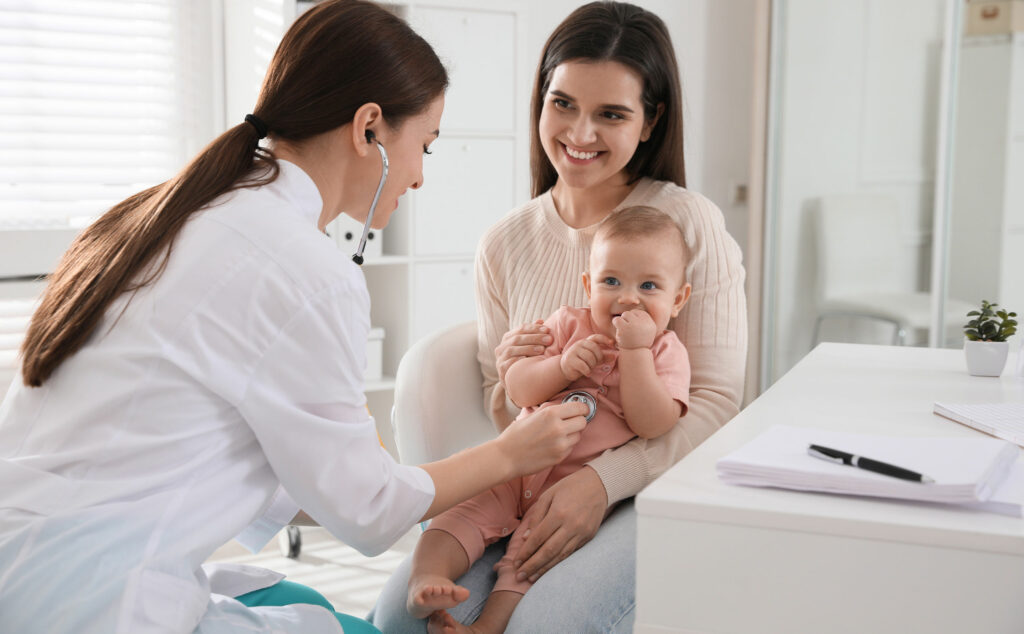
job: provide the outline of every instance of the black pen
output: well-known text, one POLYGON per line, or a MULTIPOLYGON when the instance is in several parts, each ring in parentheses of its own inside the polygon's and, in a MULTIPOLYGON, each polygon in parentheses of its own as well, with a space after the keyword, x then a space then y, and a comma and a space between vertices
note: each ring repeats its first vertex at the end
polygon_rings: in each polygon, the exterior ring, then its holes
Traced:
POLYGON ((850 466, 901 479, 924 483, 935 483, 934 479, 919 473, 897 466, 822 446, 811 444, 808 449, 808 454, 817 458, 850 466))

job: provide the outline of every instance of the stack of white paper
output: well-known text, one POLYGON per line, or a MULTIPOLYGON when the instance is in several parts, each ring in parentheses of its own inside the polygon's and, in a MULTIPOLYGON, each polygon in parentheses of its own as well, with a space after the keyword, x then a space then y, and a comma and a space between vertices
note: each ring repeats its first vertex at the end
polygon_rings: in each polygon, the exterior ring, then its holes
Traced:
POLYGON ((994 438, 951 438, 891 437, 776 425, 744 446, 719 460, 717 466, 719 477, 726 483, 744 485, 959 504, 986 503, 1007 480, 1020 451, 1014 445, 994 438), (936 482, 927 484, 904 480, 812 457, 807 453, 810 444, 817 444, 901 467, 931 477, 936 482))
POLYGON ((1012 402, 998 403, 955 404, 935 402, 934 407, 934 413, 999 438, 1024 446, 1024 403, 1016 403, 1012 402))

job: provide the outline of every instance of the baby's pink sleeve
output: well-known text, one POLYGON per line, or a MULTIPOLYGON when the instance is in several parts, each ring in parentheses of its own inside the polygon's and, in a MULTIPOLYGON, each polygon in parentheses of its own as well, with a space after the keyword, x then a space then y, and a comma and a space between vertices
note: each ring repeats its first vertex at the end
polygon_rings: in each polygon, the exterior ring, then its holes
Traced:
POLYGON ((564 351, 578 324, 578 320, 571 310, 566 306, 562 306, 546 319, 544 323, 549 329, 552 335, 553 343, 546 348, 543 355, 547 357, 558 356, 564 351))
POLYGON ((656 339, 652 347, 656 372, 662 380, 669 391, 670 395, 682 405, 682 415, 685 415, 688 409, 691 371, 687 351, 674 331, 664 331, 656 339))

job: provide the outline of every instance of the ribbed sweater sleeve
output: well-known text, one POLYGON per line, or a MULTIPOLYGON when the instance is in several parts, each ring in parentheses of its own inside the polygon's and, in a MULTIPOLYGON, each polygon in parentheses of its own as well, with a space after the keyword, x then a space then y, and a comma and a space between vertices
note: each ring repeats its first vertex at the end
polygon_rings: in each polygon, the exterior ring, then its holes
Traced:
MULTIPOLYGON (((740 248, 727 232, 721 211, 708 199, 672 184, 644 179, 617 208, 639 205, 656 207, 674 218, 683 230, 687 248, 683 265, 693 289, 689 302, 672 325, 688 350, 691 366, 690 410, 671 431, 657 438, 646 440, 637 438, 596 458, 590 464, 600 476, 611 504, 634 495, 738 413, 743 390, 747 338, 744 275, 740 248)), ((484 379, 485 406, 495 421, 509 422, 517 413, 498 382, 494 351, 506 331, 539 318, 545 318, 562 304, 581 307, 588 305, 580 278, 588 265, 589 247, 597 225, 576 230, 562 223, 548 192, 510 213, 484 235, 477 253, 476 276, 479 335, 479 358, 484 379)))

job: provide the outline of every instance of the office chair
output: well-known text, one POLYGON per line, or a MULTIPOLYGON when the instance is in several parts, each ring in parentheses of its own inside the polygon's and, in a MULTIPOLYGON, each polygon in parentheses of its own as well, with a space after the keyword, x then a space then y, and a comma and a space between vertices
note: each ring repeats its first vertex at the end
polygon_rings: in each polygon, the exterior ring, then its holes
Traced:
MULTIPOLYGON (((906 345, 908 332, 931 327, 931 296, 929 292, 909 291, 900 283, 906 265, 905 248, 898 229, 900 213, 899 202, 887 196, 857 194, 822 197, 816 218, 819 259, 819 310, 813 332, 813 346, 819 343, 822 323, 830 318, 847 317, 880 321, 893 325, 893 345, 906 345)), ((957 299, 947 298, 944 312, 947 337, 953 337, 974 305, 957 299)))
POLYGON ((496 437, 497 430, 484 409, 482 385, 483 379, 477 359, 477 328, 475 322, 465 322, 427 336, 413 345, 402 358, 397 372, 394 405, 391 419, 397 448, 401 462, 405 464, 421 464, 443 458, 496 437))

